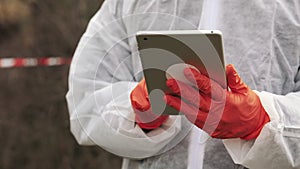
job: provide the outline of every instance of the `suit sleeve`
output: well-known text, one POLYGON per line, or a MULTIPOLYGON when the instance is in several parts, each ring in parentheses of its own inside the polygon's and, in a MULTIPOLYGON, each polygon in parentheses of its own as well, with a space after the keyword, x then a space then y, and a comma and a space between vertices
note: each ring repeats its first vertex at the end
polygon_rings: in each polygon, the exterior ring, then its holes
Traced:
POLYGON ((286 95, 278 95, 267 92, 256 92, 259 96, 263 106, 270 117, 271 121, 265 125, 257 139, 250 141, 246 141, 239 139, 229 139, 223 141, 227 149, 235 163, 241 164, 249 168, 258 169, 270 168, 277 169, 287 168, 292 169, 300 168, 300 65, 295 78, 294 91, 289 93, 286 95))
POLYGON ((182 127, 180 118, 171 118, 159 128, 148 133, 145 133, 135 124, 133 111, 131 107, 129 96, 132 90, 137 84, 135 77, 136 72, 132 68, 133 62, 138 62, 132 56, 128 41, 128 36, 122 22, 121 14, 123 1, 106 0, 101 8, 91 20, 86 31, 82 37, 75 52, 71 66, 69 76, 69 90, 66 97, 70 114, 71 131, 80 145, 97 145, 112 153, 123 157, 140 159, 155 155, 164 150, 169 144, 180 132, 182 127))

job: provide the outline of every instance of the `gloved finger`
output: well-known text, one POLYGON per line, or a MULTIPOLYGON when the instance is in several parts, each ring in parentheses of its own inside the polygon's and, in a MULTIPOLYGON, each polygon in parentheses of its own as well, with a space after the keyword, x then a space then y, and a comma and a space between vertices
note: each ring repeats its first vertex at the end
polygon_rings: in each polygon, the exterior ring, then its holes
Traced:
POLYGON ((183 82, 173 79, 169 79, 168 81, 167 79, 166 85, 170 88, 173 93, 179 96, 184 99, 190 103, 195 107, 204 111, 208 111, 210 107, 211 98, 210 97, 205 95, 201 95, 195 88, 183 82))
POLYGON ((200 110, 201 111, 198 111, 196 118, 195 115, 187 114, 189 113, 185 114, 185 115, 189 121, 196 125, 198 128, 203 129, 206 123, 206 121, 208 114, 200 110))
POLYGON ((232 92, 235 93, 246 93, 248 91, 248 87, 247 86, 241 79, 236 70, 232 64, 230 64, 226 66, 226 73, 228 85, 232 92))
POLYGON ((141 128, 144 129, 149 129, 149 130, 158 128, 159 127, 168 119, 168 116, 159 116, 159 117, 152 121, 148 123, 139 122, 137 119, 136 121, 141 128))
POLYGON ((189 81, 197 86, 199 90, 203 93, 212 97, 213 99, 218 100, 223 98, 224 96, 224 90, 218 83, 213 80, 209 79, 207 76, 203 75, 199 72, 196 70, 192 68, 187 68, 184 70, 184 74, 189 81))
POLYGON ((203 75, 199 72, 196 70, 192 68, 187 68, 185 69, 184 70, 184 74, 187 79, 191 82, 192 82, 192 84, 196 85, 199 90, 200 90, 205 94, 210 94, 211 92, 211 86, 210 79, 203 75))
POLYGON ((136 114, 135 118, 135 121, 138 123, 143 124, 143 128, 151 129, 149 127, 153 128, 156 128, 162 124, 168 117, 167 115, 162 115, 162 116, 154 114, 150 109, 149 111, 141 112, 138 111, 134 113, 136 114), (148 127, 144 127, 147 126, 149 126, 148 127))
POLYGON ((198 109, 194 107, 189 105, 183 101, 178 98, 171 95, 165 95, 164 99, 166 103, 170 106, 183 113, 184 113, 188 120, 200 128, 202 128, 204 124, 207 117, 207 113, 198 109))
POLYGON ((133 90, 130 95, 131 103, 133 108, 138 110, 141 111, 146 111, 150 109, 150 104, 149 100, 146 86, 145 79, 143 79, 133 90))
POLYGON ((164 102, 165 100, 166 104, 174 108, 180 112, 186 113, 189 112, 197 113, 200 110, 196 108, 195 107, 188 104, 183 101, 180 98, 167 94, 164 96, 164 102))

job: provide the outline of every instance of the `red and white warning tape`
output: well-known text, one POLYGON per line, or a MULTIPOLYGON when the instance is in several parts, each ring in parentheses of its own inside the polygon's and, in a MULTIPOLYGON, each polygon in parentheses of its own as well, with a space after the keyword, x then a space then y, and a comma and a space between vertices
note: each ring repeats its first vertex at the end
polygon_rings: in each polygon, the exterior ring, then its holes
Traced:
POLYGON ((71 63, 71 59, 73 58, 67 57, 44 57, 40 58, 0 58, 0 68, 6 68, 23 67, 27 67, 44 66, 55 66, 64 65, 68 65, 71 63))

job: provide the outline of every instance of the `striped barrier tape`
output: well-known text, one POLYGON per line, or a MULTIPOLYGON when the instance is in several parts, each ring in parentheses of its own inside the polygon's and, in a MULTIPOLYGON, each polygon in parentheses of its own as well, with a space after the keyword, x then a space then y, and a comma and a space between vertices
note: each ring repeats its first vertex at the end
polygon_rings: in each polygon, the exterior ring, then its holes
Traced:
POLYGON ((39 58, 0 58, 0 68, 6 68, 23 67, 27 67, 44 66, 55 66, 66 65, 70 65, 72 58, 68 57, 43 57, 39 58))

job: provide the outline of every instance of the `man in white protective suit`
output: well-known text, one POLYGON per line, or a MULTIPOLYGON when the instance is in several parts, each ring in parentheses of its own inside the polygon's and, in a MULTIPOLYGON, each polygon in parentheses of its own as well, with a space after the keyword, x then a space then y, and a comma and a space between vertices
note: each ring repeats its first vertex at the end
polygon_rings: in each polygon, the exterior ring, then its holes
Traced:
MULTIPOLYGON (((71 130, 80 145, 97 145, 108 151, 124 158, 122 169, 231 169, 235 168, 266 169, 300 169, 300 0, 106 0, 101 8, 91 20, 77 47, 71 66, 67 98, 70 114, 71 130), (142 111, 149 105, 147 98, 141 65, 137 49, 137 43, 135 37, 136 32, 148 30, 197 30, 219 30, 223 33, 226 64, 230 64, 226 69, 229 91, 221 90, 226 98, 224 111, 219 125, 215 132, 207 132, 203 127, 206 111, 200 106, 197 110, 191 107, 191 103, 185 103, 184 116, 161 116, 148 124, 141 121, 143 114, 150 113, 142 111), (196 115, 196 122, 190 120, 189 115, 196 115)), ((210 83, 204 76, 193 72, 199 88, 199 96, 207 98, 213 103, 215 98, 209 98, 210 83)), ((170 97, 166 97, 166 103, 178 109, 178 99, 170 97)), ((168 81, 169 87, 176 93, 173 82, 168 81)), ((211 86, 218 88, 218 84, 211 82, 211 86)), ((187 96, 186 100, 192 99, 187 96)))

